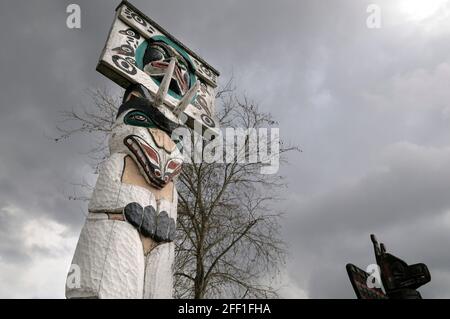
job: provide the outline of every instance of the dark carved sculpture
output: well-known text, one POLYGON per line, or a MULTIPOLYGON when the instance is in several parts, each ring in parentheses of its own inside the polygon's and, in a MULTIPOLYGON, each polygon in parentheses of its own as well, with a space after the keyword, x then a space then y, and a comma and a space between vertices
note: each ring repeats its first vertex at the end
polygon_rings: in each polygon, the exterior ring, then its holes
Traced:
POLYGON ((384 243, 379 244, 374 234, 370 236, 373 244, 377 264, 379 267, 381 283, 384 289, 380 286, 367 284, 371 281, 372 276, 363 270, 352 264, 347 264, 346 268, 351 282, 358 299, 422 299, 421 294, 416 290, 430 281, 431 277, 430 273, 426 265, 422 263, 409 265, 401 259, 387 252, 384 243))

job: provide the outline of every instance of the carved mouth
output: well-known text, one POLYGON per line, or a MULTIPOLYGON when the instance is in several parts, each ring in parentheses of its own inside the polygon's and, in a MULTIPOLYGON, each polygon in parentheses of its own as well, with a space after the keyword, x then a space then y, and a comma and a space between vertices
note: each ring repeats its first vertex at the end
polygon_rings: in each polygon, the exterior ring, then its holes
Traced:
POLYGON ((146 143, 143 139, 139 137, 134 135, 130 135, 124 139, 124 143, 132 153, 139 164, 144 171, 146 176, 148 177, 148 181, 155 187, 159 189, 163 188, 166 183, 161 177, 162 173, 160 167, 161 163, 159 155, 157 151, 152 147, 146 143))

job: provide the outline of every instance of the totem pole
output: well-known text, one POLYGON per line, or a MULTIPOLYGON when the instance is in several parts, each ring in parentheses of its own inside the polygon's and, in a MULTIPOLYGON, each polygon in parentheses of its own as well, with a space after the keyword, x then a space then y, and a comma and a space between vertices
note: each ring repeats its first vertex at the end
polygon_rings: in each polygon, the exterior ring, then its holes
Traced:
POLYGON ((378 280, 374 274, 370 275, 366 272, 353 264, 347 264, 346 268, 350 280, 358 299, 422 299, 421 294, 416 290, 431 280, 431 276, 426 265, 422 263, 409 265, 399 258, 387 252, 384 243, 379 244, 375 236, 371 234, 371 240, 373 245, 380 278, 382 282, 377 282, 378 280))
POLYGON ((110 156, 101 165, 97 182, 88 206, 89 213, 81 232, 72 263, 80 272, 79 285, 66 286, 66 298, 172 298, 174 247, 177 213, 177 195, 175 180, 183 165, 182 143, 172 134, 178 127, 201 128, 202 132, 209 131, 211 136, 218 133, 218 123, 214 116, 214 91, 219 73, 202 59, 127 1, 123 1, 116 10, 116 15, 98 65, 97 70, 126 89, 109 141, 110 156))

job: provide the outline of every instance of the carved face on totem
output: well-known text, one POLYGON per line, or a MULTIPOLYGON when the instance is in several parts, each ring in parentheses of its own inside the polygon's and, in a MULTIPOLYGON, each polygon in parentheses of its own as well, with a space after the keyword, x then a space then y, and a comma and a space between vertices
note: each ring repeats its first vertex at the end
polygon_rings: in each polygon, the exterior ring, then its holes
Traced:
POLYGON ((143 58, 144 71, 160 84, 172 59, 175 59, 176 62, 174 71, 169 86, 169 91, 179 96, 184 96, 191 86, 192 85, 191 81, 193 77, 193 73, 191 70, 191 65, 181 52, 178 51, 163 41, 149 42, 143 58))
POLYGON ((112 130, 111 138, 109 144, 111 153, 125 153, 133 159, 137 165, 141 174, 149 184, 158 189, 162 188, 166 185, 180 172, 183 160, 182 156, 179 149, 179 141, 171 139, 171 131, 178 126, 166 118, 162 113, 152 106, 152 102, 146 98, 137 96, 140 90, 130 90, 131 94, 125 96, 124 102, 120 108, 118 116, 112 130))
MULTIPOLYGON (((171 139, 172 132, 180 125, 167 117, 158 107, 161 101, 156 101, 158 97, 150 94, 146 88, 138 84, 130 86, 125 92, 123 103, 119 109, 117 119, 113 129, 110 145, 110 153, 119 152, 125 153, 133 158, 141 173, 149 184, 159 189, 163 188, 180 172, 183 160, 179 149, 180 141, 171 139)), ((165 86, 161 98, 163 103, 166 94, 171 94, 181 99, 192 99, 191 93, 196 80, 192 66, 187 55, 183 50, 164 38, 157 41, 148 41, 145 46, 145 52, 139 64, 143 69, 160 87, 165 86)))
MULTIPOLYGON (((137 49, 135 58, 137 67, 143 71, 160 87, 164 78, 168 73, 170 78, 168 82, 168 94, 178 99, 182 99, 187 94, 189 90, 193 88, 197 80, 195 72, 195 67, 191 59, 185 50, 164 36, 155 36, 143 42, 137 49), (173 70, 169 71, 170 67, 170 63, 173 59, 175 63, 173 70)), ((194 95, 189 98, 192 99, 194 95)))

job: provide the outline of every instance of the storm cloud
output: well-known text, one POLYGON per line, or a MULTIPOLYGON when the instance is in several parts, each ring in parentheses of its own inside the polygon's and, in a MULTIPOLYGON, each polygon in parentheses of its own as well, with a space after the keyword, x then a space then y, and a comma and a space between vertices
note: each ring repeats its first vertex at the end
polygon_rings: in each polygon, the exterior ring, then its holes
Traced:
MULTIPOLYGON (((420 290, 425 298, 450 297, 450 255, 446 249, 450 239, 450 48, 450 1, 397 0, 363 1, 358 0, 244 1, 155 1, 133 0, 133 4, 154 19, 220 71, 223 83, 233 76, 239 91, 257 102, 263 110, 271 112, 280 124, 280 132, 283 139, 302 148, 303 152, 289 155, 289 164, 281 167, 281 173, 287 177, 288 186, 278 209, 285 211, 283 235, 290 248, 290 257, 282 278, 282 298, 355 298, 345 271, 345 263, 352 262, 364 268, 374 261, 369 235, 374 232, 390 251, 411 263, 424 262, 430 267, 432 282, 420 290), (368 5, 373 3, 381 8, 381 29, 369 29, 366 24, 368 5)), ((0 147, 0 297, 64 297, 65 277, 86 212, 86 204, 69 200, 76 183, 95 180, 85 154, 91 144, 89 135, 55 142, 60 112, 89 104, 88 88, 103 87, 118 95, 122 90, 94 70, 119 1, 27 1, 1 2, 0 37, 3 43, 0 52, 0 147), (66 28, 66 6, 75 2, 81 7, 81 29, 66 28)))

